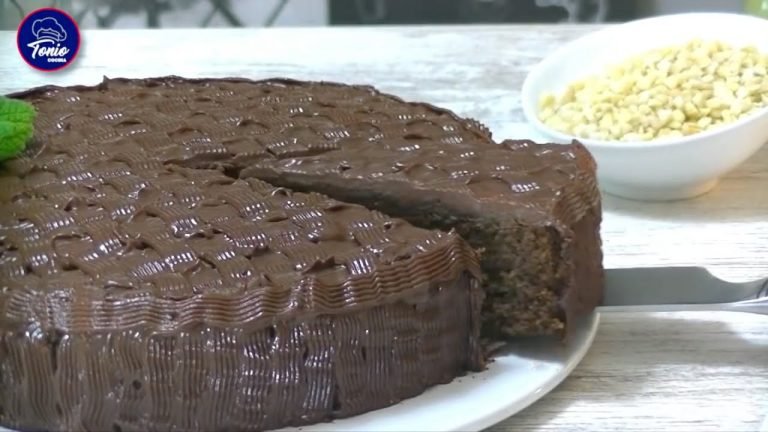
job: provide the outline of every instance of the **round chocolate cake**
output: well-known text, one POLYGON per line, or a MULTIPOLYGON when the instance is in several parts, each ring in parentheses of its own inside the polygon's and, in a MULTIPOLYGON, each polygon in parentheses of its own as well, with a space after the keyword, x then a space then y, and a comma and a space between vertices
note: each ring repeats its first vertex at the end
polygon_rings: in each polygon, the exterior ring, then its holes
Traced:
POLYGON ((32 102, 38 113, 34 139, 24 156, 6 162, 0 169, 0 422, 11 429, 57 431, 262 430, 327 421, 391 405, 468 371, 482 370, 485 360, 480 341, 532 335, 563 335, 575 316, 592 310, 601 300, 600 203, 593 160, 581 145, 541 145, 526 141, 494 142, 486 127, 430 105, 406 102, 368 87, 280 80, 164 78, 136 80, 106 79, 97 87, 41 87, 10 96, 32 102))

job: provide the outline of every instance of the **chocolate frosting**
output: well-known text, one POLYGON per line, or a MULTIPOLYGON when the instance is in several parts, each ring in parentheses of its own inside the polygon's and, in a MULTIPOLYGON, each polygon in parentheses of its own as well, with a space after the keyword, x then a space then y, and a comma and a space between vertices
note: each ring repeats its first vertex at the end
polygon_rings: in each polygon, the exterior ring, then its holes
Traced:
POLYGON ((455 231, 420 229, 401 219, 315 193, 294 192, 279 185, 329 193, 342 187, 368 195, 366 202, 395 197, 405 205, 444 204, 461 219, 478 213, 493 214, 520 227, 552 229, 559 233, 557 269, 560 298, 566 311, 593 307, 599 288, 576 290, 599 281, 598 195, 594 179, 594 163, 581 145, 559 146, 513 140, 495 145, 486 127, 429 104, 408 103, 368 87, 286 80, 198 79, 168 77, 138 80, 107 79, 95 87, 43 87, 11 95, 31 102, 39 109, 34 140, 24 157, 7 162, 0 173, 0 369, 0 424, 41 430, 260 430, 344 417, 389 405, 484 364, 479 343, 482 275, 478 255, 455 231), (585 266, 578 266, 578 250, 584 251, 585 266))

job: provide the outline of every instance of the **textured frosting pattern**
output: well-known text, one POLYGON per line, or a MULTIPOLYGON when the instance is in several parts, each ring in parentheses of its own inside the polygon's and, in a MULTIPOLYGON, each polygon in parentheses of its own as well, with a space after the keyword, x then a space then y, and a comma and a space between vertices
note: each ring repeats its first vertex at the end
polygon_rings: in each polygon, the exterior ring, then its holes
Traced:
POLYGON ((39 107, 36 140, 26 156, 8 163, 0 172, 0 423, 35 430, 259 430, 344 417, 395 403, 483 364, 479 340, 484 291, 495 295, 482 312, 510 328, 507 334, 551 334, 562 330, 566 315, 594 307, 600 295, 599 201, 592 158, 581 145, 538 145, 528 141, 493 142, 486 127, 425 103, 408 103, 369 87, 284 80, 202 79, 164 78, 136 80, 108 79, 96 87, 43 87, 16 94, 39 107), (443 232, 421 229, 401 220, 346 202, 347 198, 374 208, 391 208, 421 227, 442 219, 443 232), (484 249, 482 290, 478 255, 461 237, 484 249))
MULTIPOLYGON (((0 271, 10 289, 1 298, 6 310, 5 320, 20 322, 31 318, 49 327, 77 330, 122 328, 148 321, 169 331, 201 315, 211 325, 241 325, 250 321, 306 311, 330 312, 343 308, 378 304, 389 297, 419 292, 439 274, 453 280, 469 265, 478 274, 476 256, 456 235, 424 230, 355 205, 341 203, 320 195, 293 193, 254 179, 237 180, 215 170, 178 167, 181 162, 209 161, 212 154, 228 155, 218 147, 223 136, 199 136, 205 120, 187 121, 175 110, 165 117, 162 103, 155 104, 156 114, 142 91, 117 88, 104 92, 51 91, 36 103, 41 111, 37 139, 42 146, 33 157, 13 160, 0 178, 0 253, 0 271), (139 99, 140 104, 115 103, 139 99)), ((157 97, 175 107, 183 101, 176 92, 160 93, 157 97)), ((272 153, 250 142, 254 152, 272 153)))
POLYGON ((489 130, 475 120, 459 118, 449 111, 424 103, 410 103, 368 87, 283 80, 252 81, 240 79, 190 79, 167 77, 141 80, 107 79, 98 87, 42 88, 21 94, 28 99, 38 100, 53 110, 49 119, 68 132, 62 135, 76 142, 90 134, 93 139, 135 146, 137 142, 160 162, 194 167, 215 166, 251 173, 269 169, 285 173, 297 173, 400 184, 423 190, 462 195, 462 205, 492 207, 494 202, 501 202, 500 210, 507 211, 514 204, 514 217, 529 223, 550 224, 575 220, 599 202, 594 173, 594 161, 583 146, 536 144, 530 141, 506 141, 500 146, 493 142, 489 130))
MULTIPOLYGON (((258 85, 223 81, 212 95, 198 94, 197 85, 172 79, 156 81, 108 81, 94 88, 41 88, 19 95, 37 105, 39 113, 34 142, 26 156, 6 163, 0 174, 0 424, 31 430, 260 430, 345 417, 389 405, 483 365, 479 336, 479 314, 483 296, 477 255, 457 234, 419 229, 399 219, 312 193, 297 193, 251 178, 239 180, 225 161, 251 162, 294 151, 297 141, 273 131, 267 145, 253 138, 265 130, 258 121, 282 121, 268 105, 271 88, 285 88, 283 83, 258 85)), ((209 94, 213 83, 198 85, 209 94)))
POLYGON ((477 320, 468 304, 480 305, 471 293, 479 287, 464 276, 452 282, 430 284, 432 295, 409 303, 399 302, 311 319, 279 321, 268 327, 221 328, 199 325, 171 334, 157 334, 140 329, 99 332, 46 333, 31 325, 26 331, 3 330, 0 334, 0 364, 3 374, 0 388, 1 424, 16 430, 83 431, 259 431, 350 416, 386 406, 416 395, 432 385, 449 382, 462 371, 480 367, 470 323, 477 320))
MULTIPOLYGON (((373 305, 399 295, 415 295, 439 275, 454 278, 474 259, 472 252, 454 235, 422 230, 358 206, 340 203, 316 194, 295 194, 253 179, 235 180, 215 171, 180 169, 131 173, 131 167, 109 159, 102 168, 109 172, 121 172, 121 185, 107 181, 105 187, 93 184, 91 194, 50 193, 48 184, 37 186, 46 172, 32 169, 9 202, 3 203, 1 270, 11 294, 5 298, 5 320, 21 323, 31 319, 48 328, 77 331, 122 329, 150 325, 162 331, 178 331, 203 319, 209 326, 246 326, 278 317, 289 317, 303 312, 330 313, 342 309, 373 305), (24 191, 37 198, 23 198, 24 191), (400 281, 404 272, 410 280, 400 281)), ((53 163, 43 154, 32 162, 37 168, 53 163)), ((92 171, 74 173, 75 178, 93 179, 92 171)), ((54 169, 56 179, 70 176, 54 169)), ((0 187, 12 186, 0 179, 0 187)), ((78 180, 69 184, 78 189, 78 180)))

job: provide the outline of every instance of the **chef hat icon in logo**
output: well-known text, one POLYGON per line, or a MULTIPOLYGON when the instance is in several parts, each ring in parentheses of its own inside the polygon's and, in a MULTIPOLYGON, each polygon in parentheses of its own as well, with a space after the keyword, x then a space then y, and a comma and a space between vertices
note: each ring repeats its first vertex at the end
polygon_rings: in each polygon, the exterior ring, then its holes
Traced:
POLYGON ((53 17, 47 17, 33 21, 31 28, 32 32, 37 39, 49 38, 59 42, 65 41, 67 37, 67 33, 61 24, 53 17))

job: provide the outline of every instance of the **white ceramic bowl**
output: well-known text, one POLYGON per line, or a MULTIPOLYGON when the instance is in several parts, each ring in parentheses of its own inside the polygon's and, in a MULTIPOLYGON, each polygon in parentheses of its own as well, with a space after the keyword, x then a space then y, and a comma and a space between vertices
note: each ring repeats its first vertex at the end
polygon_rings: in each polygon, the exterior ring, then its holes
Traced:
MULTIPOLYGON (((576 138, 590 150, 597 162, 599 184, 605 192, 627 198, 643 200, 669 200, 690 198, 707 192, 715 186, 719 178, 748 159, 768 140, 768 107, 730 124, 687 137, 639 142, 604 141, 576 138)), ((617 25, 587 35, 563 46, 532 69, 525 80, 522 90, 522 104, 527 121, 539 132, 554 142, 567 143, 576 137, 558 132, 543 124, 537 117, 539 96, 544 92, 560 93, 572 82, 592 74, 603 72, 608 65, 620 62, 631 56, 651 49, 688 42, 692 39, 717 40, 737 45, 753 45, 763 52, 768 53, 768 20, 744 15, 721 13, 693 13, 661 16, 617 25)))

